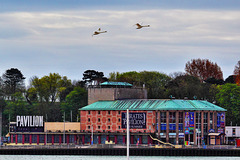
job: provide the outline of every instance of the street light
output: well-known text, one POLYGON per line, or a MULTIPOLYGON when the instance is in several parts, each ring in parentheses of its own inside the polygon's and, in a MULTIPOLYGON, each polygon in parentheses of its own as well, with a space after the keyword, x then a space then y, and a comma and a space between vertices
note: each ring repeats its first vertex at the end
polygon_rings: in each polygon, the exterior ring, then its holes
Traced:
POLYGON ((91 125, 92 130, 91 139, 92 140, 91 143, 93 146, 93 125, 91 125))
POLYGON ((1 106, 0 113, 0 147, 2 144, 2 108, 1 106))
POLYGON ((63 134, 64 132, 63 139, 63 144, 65 144, 65 111, 64 113, 64 129, 63 134))
POLYGON ((199 131, 200 127, 199 129, 199 124, 200 112, 198 112, 198 148, 200 148, 200 140, 199 131))

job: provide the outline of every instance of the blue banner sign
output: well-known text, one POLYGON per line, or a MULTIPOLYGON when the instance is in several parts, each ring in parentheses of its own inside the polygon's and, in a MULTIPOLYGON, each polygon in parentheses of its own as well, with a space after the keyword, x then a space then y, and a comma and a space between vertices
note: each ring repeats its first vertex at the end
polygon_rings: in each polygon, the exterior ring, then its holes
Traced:
POLYGON ((221 127, 224 128, 225 126, 225 113, 217 113, 217 127, 221 127))
POLYGON ((185 112, 185 134, 193 134, 194 126, 194 112, 185 112))
MULTIPOLYGON (((146 129, 146 113, 144 112, 129 112, 129 128, 132 129, 146 129)), ((127 113, 125 112, 123 113, 122 114, 122 128, 127 128, 127 113)))

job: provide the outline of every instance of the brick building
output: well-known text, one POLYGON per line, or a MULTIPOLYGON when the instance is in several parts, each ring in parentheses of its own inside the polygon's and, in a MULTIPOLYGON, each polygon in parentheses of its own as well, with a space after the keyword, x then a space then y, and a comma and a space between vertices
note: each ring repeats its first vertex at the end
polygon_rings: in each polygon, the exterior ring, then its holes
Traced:
POLYGON ((131 144, 151 144, 156 143, 150 137, 150 135, 159 139, 164 142, 168 142, 175 144, 195 145, 199 143, 212 144, 224 144, 225 114, 225 109, 217 106, 206 101, 194 100, 160 100, 138 99, 132 99, 130 100, 98 101, 80 109, 81 121, 81 132, 87 133, 81 138, 85 140, 84 143, 90 143, 92 131, 94 135, 93 141, 100 144, 110 140, 117 144, 122 144, 126 142, 126 127, 123 127, 125 118, 126 111, 128 108, 133 117, 137 113, 145 116, 145 119, 130 117, 130 127, 131 125, 131 121, 142 121, 140 126, 134 124, 130 131, 131 136, 130 140, 131 144))
POLYGON ((168 142, 175 144, 195 145, 199 143, 202 144, 224 144, 225 114, 226 110, 218 106, 206 101, 194 100, 180 100, 168 99, 164 100, 158 99, 147 99, 147 93, 146 89, 140 88, 134 88, 128 84, 124 83, 113 83, 106 83, 97 88, 88 88, 89 105, 80 109, 81 125, 81 132, 86 134, 82 135, 82 143, 90 143, 92 132, 93 134, 93 143, 101 144, 110 141, 117 144, 122 144, 126 143, 126 128, 124 125, 124 121, 126 121, 126 110, 129 109, 132 123, 130 131, 131 134, 130 139, 131 144, 151 144, 156 143, 150 137, 155 137, 164 142, 168 142), (141 125, 137 125, 133 122, 141 122, 141 125), (143 119, 138 117, 146 117, 143 119))

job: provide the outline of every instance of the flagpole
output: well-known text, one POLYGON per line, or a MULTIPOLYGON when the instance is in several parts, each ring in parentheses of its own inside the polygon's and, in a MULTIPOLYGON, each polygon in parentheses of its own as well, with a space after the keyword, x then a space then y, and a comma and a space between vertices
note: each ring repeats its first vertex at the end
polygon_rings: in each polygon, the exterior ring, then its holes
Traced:
POLYGON ((127 109, 127 160, 129 160, 129 109, 127 109))

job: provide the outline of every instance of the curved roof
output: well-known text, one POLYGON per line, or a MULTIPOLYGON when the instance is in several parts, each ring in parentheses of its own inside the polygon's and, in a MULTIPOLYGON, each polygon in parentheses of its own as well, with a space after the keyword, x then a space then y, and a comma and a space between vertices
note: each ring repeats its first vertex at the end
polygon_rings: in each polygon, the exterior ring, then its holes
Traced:
POLYGON ((84 107, 78 110, 127 110, 125 109, 134 110, 150 110, 148 111, 157 110, 192 110, 199 111, 197 110, 218 111, 227 111, 227 110, 211 103, 206 101, 200 100, 179 100, 173 99, 175 100, 165 99, 129 99, 125 100, 105 101, 99 101, 84 107))

